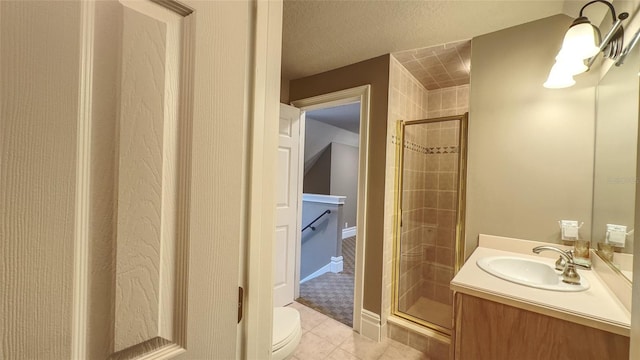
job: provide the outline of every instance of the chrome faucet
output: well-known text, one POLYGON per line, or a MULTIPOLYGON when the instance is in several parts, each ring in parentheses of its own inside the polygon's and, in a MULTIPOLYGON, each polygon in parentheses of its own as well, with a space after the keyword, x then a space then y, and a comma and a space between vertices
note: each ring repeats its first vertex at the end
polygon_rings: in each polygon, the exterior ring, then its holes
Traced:
POLYGON ((578 285, 580 284, 580 277, 576 270, 576 266, 580 266, 574 262, 574 256, 572 250, 565 251, 553 246, 539 246, 534 248, 533 247, 533 252, 537 254, 545 250, 552 251, 556 252, 560 254, 560 258, 555 263, 556 270, 562 271, 562 281, 569 284, 578 285))

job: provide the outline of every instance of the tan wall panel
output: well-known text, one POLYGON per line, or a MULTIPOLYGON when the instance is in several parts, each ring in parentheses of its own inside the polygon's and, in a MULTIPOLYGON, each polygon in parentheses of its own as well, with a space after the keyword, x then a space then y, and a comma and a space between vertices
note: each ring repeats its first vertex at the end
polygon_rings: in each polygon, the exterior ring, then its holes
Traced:
POLYGON ((474 38, 472 42, 470 101, 466 238, 466 257, 476 248, 479 233, 550 242, 560 242, 560 235, 557 221, 563 219, 584 221, 581 231, 582 238, 589 239, 592 194, 594 123, 594 73, 577 76, 578 85, 567 89, 545 89, 542 85, 548 74, 571 19, 564 15, 558 15, 474 38))

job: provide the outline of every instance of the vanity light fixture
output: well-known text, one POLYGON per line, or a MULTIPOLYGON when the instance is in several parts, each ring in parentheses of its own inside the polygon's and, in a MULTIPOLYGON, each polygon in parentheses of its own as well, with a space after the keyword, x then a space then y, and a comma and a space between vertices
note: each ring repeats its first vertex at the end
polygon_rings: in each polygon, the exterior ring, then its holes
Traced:
POLYGON ((630 52, 640 40, 640 30, 638 30, 634 35, 631 40, 618 59, 615 65, 617 66, 621 66, 624 62, 624 61, 630 52))
POLYGON ((588 71, 601 51, 606 58, 617 59, 623 52, 623 34, 622 21, 628 18, 629 14, 623 11, 617 18, 614 7, 610 2, 603 0, 593 0, 584 5, 580 10, 579 17, 574 20, 565 35, 561 49, 556 57, 556 61, 551 70, 548 78, 543 86, 547 88, 566 88, 575 84, 574 76, 588 71), (594 3, 602 3, 608 6, 613 20, 613 25, 601 42, 599 29, 592 24, 587 17, 582 14, 585 8, 594 3))

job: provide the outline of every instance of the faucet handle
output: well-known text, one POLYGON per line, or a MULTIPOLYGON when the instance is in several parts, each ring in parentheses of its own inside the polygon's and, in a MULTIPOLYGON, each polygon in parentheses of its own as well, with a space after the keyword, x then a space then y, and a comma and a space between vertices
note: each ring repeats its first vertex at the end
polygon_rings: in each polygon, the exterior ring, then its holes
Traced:
POLYGON ((555 263, 555 269, 559 271, 563 271, 564 270, 567 263, 563 257, 561 256, 560 255, 558 259, 555 263))
POLYGON ((576 271, 575 266, 576 265, 572 262, 568 264, 567 265, 562 274, 562 281, 569 284, 576 285, 580 285, 580 277, 576 271))
POLYGON ((571 261, 574 261, 575 259, 575 251, 572 249, 568 250, 565 251, 565 252, 571 261))

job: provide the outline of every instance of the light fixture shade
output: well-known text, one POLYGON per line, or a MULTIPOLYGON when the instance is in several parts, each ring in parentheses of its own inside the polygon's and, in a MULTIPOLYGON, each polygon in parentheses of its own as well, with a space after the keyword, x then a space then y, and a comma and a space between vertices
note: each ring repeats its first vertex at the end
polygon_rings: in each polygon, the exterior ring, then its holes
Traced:
POLYGON ((562 66, 555 63, 550 72, 549 76, 547 80, 543 85, 546 88, 554 89, 563 88, 569 87, 574 85, 575 81, 571 73, 567 71, 562 66))
POLYGON ((554 66, 555 66, 563 70, 561 71, 567 72, 572 75, 577 75, 585 72, 589 69, 587 65, 585 65, 584 60, 580 58, 568 56, 564 56, 561 52, 556 58, 556 62, 554 66))
POLYGON ((570 57, 584 59, 590 58, 596 55, 600 50, 598 45, 599 39, 597 39, 598 35, 593 25, 584 17, 582 17, 577 19, 571 27, 567 31, 564 38, 562 48, 559 54, 562 57, 570 57))

